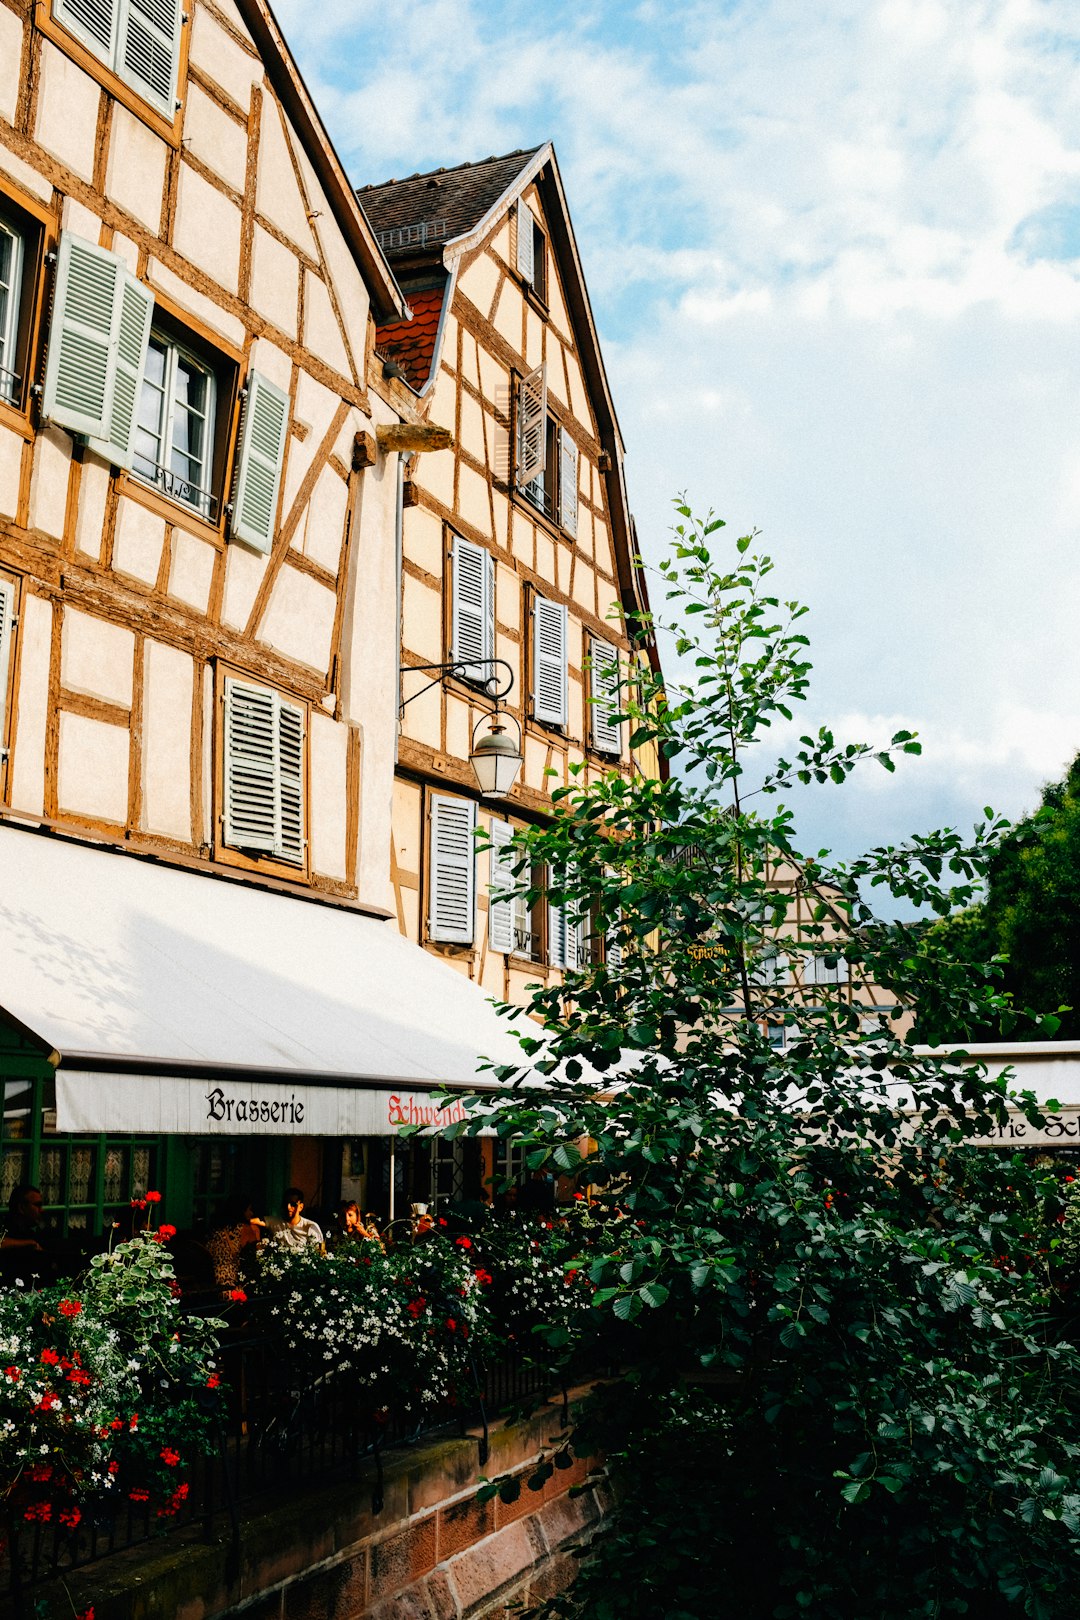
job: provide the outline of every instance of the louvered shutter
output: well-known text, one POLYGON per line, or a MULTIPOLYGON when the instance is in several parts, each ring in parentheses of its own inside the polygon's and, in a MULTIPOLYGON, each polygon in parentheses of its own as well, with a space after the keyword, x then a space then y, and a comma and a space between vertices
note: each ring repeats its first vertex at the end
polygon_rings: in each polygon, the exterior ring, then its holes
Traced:
POLYGON ((618 712, 619 666, 617 649, 597 639, 591 641, 590 678, 592 742, 596 750, 617 755, 622 751, 619 727, 614 717, 618 712))
MULTIPOLYGON (((484 548, 455 535, 452 556, 452 639, 451 656, 453 661, 468 665, 471 660, 490 660, 494 657, 495 621, 494 598, 494 559, 484 548)), ((463 678, 482 684, 488 683, 494 676, 494 669, 479 662, 462 670, 463 678)))
POLYGON ((277 711, 276 803, 277 813, 274 854, 289 864, 303 867, 305 851, 304 818, 304 745, 305 715, 303 709, 287 702, 275 694, 277 711))
POLYGON ((533 712, 536 719, 565 726, 567 719, 567 607, 538 596, 534 599, 533 698, 533 712))
POLYGON ((117 0, 53 0, 53 17, 86 43, 95 54, 112 64, 117 27, 117 0))
POLYGON ((430 893, 429 938, 441 942, 472 943, 474 936, 475 889, 475 854, 474 835, 476 808, 471 802, 433 794, 430 813, 430 893))
POLYGON ((66 231, 60 238, 43 398, 43 416, 56 424, 93 439, 110 453, 115 432, 122 437, 116 451, 125 450, 129 465, 134 413, 144 363, 153 303, 150 291, 134 279, 117 256, 66 231))
POLYGON ((108 417, 108 433, 103 437, 88 435, 89 446, 115 466, 130 469, 133 464, 138 402, 141 394, 149 343, 154 302, 151 290, 126 274, 120 287, 120 304, 113 395, 108 417))
POLYGON ((121 76, 171 119, 176 109, 176 93, 182 20, 181 0, 121 0, 120 26, 116 67, 121 76))
POLYGON ((573 536, 577 534, 579 456, 578 447, 564 428, 560 428, 559 522, 563 529, 573 536))
POLYGON ((7 690, 15 606, 15 587, 9 580, 0 579, 0 764, 7 756, 8 749, 5 744, 7 690))
POLYGON ((534 371, 521 379, 518 386, 517 448, 518 452, 517 485, 522 488, 544 473, 546 460, 546 426, 547 406, 546 367, 543 363, 534 371))
POLYGON ((224 840, 229 846, 269 854, 275 853, 278 824, 276 777, 276 743, 277 723, 275 693, 227 677, 224 698, 224 840))
MULTIPOLYGON (((513 829, 510 823, 492 818, 490 825, 490 872, 489 893, 511 887, 515 881, 511 863, 505 852, 513 837, 513 829)), ((488 945, 491 950, 509 954, 513 948, 513 927, 514 905, 511 899, 496 900, 489 898, 488 925, 488 945)))
POLYGON ((535 278, 534 231, 534 222, 532 213, 523 199, 519 199, 517 206, 517 266, 519 274, 531 284, 535 278))
POLYGON ((243 421, 240 436, 232 500, 231 532, 234 538, 244 541, 261 552, 269 552, 272 543, 289 413, 289 397, 278 387, 254 370, 249 374, 243 421))
POLYGON ((577 968, 582 957, 582 945, 583 929, 580 921, 570 921, 566 906, 548 900, 548 952, 550 965, 566 969, 577 968))

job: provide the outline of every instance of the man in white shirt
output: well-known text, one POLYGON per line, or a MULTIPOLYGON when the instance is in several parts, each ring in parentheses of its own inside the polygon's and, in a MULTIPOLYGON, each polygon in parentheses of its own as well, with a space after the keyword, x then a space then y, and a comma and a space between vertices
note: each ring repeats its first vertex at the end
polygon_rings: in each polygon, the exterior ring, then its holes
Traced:
POLYGON ((317 1223, 302 1216, 305 1202, 303 1191, 295 1186, 285 1191, 286 1221, 276 1229, 276 1240, 290 1248, 304 1248, 311 1244, 324 1248, 324 1236, 317 1223))

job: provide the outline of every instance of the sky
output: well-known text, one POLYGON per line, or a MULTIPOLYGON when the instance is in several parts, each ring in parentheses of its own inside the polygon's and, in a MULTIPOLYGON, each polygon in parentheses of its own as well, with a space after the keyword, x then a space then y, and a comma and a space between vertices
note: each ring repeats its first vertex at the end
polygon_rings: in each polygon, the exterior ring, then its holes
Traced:
POLYGON ((388 14, 383 0, 276 0, 276 12, 345 165, 358 185, 554 141, 627 451, 627 482, 647 558, 662 556, 676 494, 725 518, 732 536, 759 529, 781 593, 808 602, 814 676, 805 724, 829 723, 845 739, 877 742, 902 725, 919 733, 925 752, 890 776, 872 764, 846 788, 824 789, 797 807, 804 846, 848 853, 943 824, 970 826, 987 805, 1017 817, 1080 750, 1080 10, 1065 0, 748 0, 483 4, 483 0, 404 0, 388 14))

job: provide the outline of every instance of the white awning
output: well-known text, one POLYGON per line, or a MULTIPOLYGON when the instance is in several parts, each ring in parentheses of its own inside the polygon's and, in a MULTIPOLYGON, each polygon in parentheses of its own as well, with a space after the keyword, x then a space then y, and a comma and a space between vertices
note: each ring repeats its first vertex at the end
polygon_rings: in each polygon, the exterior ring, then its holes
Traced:
MULTIPOLYGON (((0 831, 0 1010, 55 1054, 67 1099, 80 1084, 107 1101, 100 1077, 125 1075, 124 1089, 168 1077, 193 1081, 205 1099, 208 1079, 260 1103, 251 1086, 265 1084, 268 1107, 299 1085, 332 1093, 351 1086, 382 1091, 384 1099, 348 1109, 340 1096, 333 1105, 339 1119, 392 1108, 391 1097, 435 1085, 475 1086, 480 1058, 518 1065, 522 1055, 507 1023, 470 979, 401 936, 395 926, 357 913, 2 824, 0 831)), ((267 1121, 280 1135, 327 1133, 293 1122, 267 1121)), ((170 1103, 162 1092, 161 1109, 180 1108, 178 1091, 170 1103)), ((60 1129, 104 1129, 89 1122, 68 1126, 60 1129)))

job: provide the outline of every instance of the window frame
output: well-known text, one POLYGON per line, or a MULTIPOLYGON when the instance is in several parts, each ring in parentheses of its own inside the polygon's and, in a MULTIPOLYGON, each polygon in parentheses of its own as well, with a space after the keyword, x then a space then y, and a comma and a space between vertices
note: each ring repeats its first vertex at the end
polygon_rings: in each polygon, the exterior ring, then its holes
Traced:
POLYGON ((214 724, 214 782, 213 805, 214 829, 213 850, 216 861, 248 871, 272 875, 291 883, 309 884, 311 877, 311 744, 311 705, 307 700, 239 667, 218 662, 216 670, 214 724), (226 841, 227 794, 227 684, 232 682, 273 695, 277 700, 301 712, 303 717, 301 774, 300 778, 303 856, 301 864, 294 864, 273 852, 262 852, 226 841))
POLYGON ((550 409, 545 375, 543 385, 544 441, 544 462, 537 476, 523 483, 518 475, 521 459, 521 394, 526 375, 519 372, 514 375, 513 395, 514 407, 511 442, 514 460, 511 482, 512 493, 525 503, 530 512, 544 520, 559 537, 576 540, 580 502, 580 475, 581 451, 577 439, 557 414, 550 409), (572 522, 565 521, 563 475, 564 441, 574 448, 574 466, 579 485, 574 491, 572 522))
POLYGON ((0 221, 21 243, 21 261, 18 278, 18 304, 9 321, 14 335, 13 357, 16 363, 11 369, 21 380, 17 396, 7 399, 0 388, 0 419, 27 437, 31 434, 30 419, 35 367, 44 302, 44 265, 46 252, 55 244, 57 234, 54 215, 35 200, 5 188, 0 190, 0 221))
MULTIPOLYGON (((191 31, 194 8, 180 7, 175 79, 171 114, 166 114, 125 77, 87 38, 52 13, 55 0, 35 6, 35 24, 41 33, 99 83, 112 96, 175 148, 180 146, 185 99, 191 31)), ((114 11, 120 11, 119 0, 114 0, 114 11)), ((117 29, 117 44, 121 36, 117 29)))
POLYGON ((141 395, 136 412, 134 461, 129 473, 132 481, 150 489, 212 527, 218 527, 224 515, 224 445, 221 430, 221 389, 216 368, 208 360, 155 323, 151 327, 147 353, 157 345, 164 353, 160 431, 154 434, 158 441, 158 451, 168 459, 155 462, 156 478, 140 471, 135 462, 139 458, 138 435, 152 433, 141 420, 141 412, 147 389, 156 389, 157 385, 144 375, 141 395), (206 501, 192 502, 166 485, 175 477, 169 462, 178 453, 193 459, 189 451, 177 451, 174 437, 177 413, 185 408, 177 398, 176 387, 177 374, 182 360, 197 369, 206 378, 208 401, 203 415, 204 431, 204 453, 202 459, 202 476, 208 479, 208 486, 192 485, 188 479, 179 481, 195 489, 206 501))

